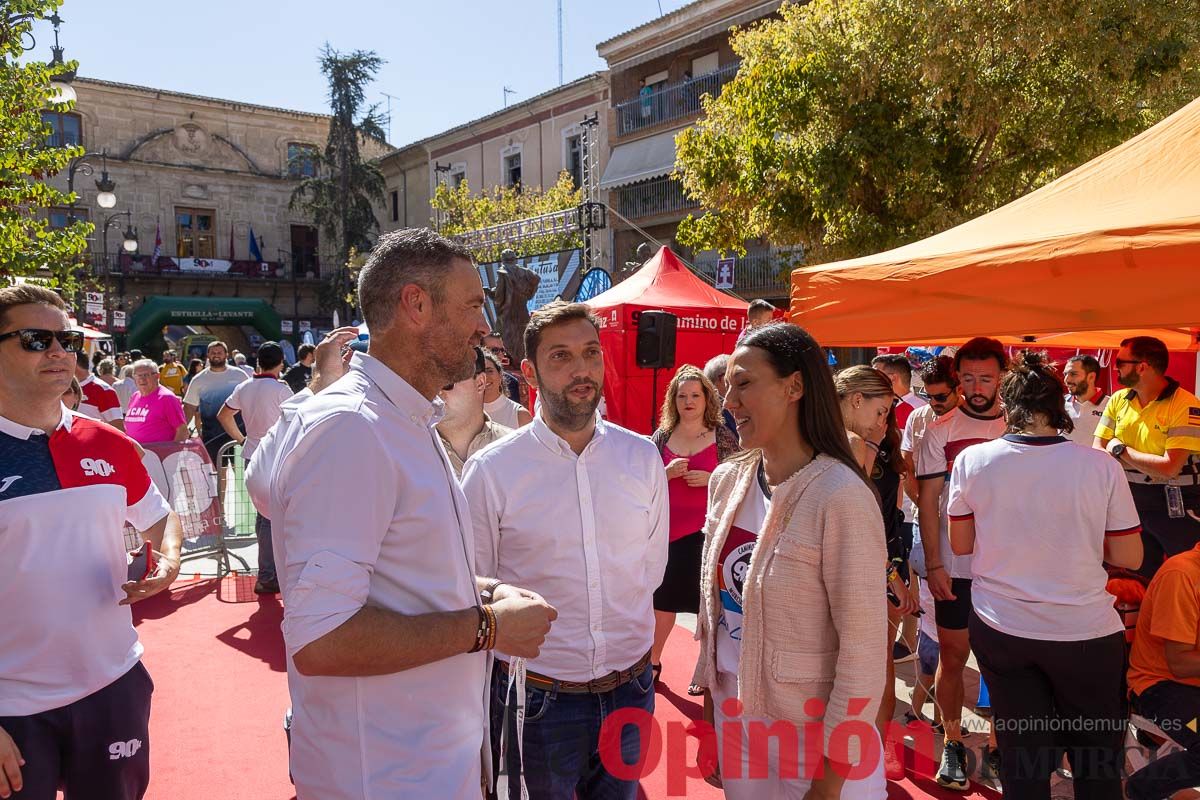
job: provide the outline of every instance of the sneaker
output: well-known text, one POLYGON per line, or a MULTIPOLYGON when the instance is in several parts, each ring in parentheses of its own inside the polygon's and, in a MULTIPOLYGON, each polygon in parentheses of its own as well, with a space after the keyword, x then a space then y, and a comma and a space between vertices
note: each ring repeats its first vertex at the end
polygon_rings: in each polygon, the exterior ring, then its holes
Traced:
POLYGON ((969 782, 965 771, 966 755, 965 748, 962 742, 956 741, 949 741, 945 743, 936 779, 937 784, 942 787, 959 791, 966 791, 969 787, 969 782))
POLYGON ((885 779, 889 781, 897 781, 902 780, 905 776, 905 769, 898 752, 901 745, 889 738, 885 743, 883 748, 883 752, 885 772, 885 779))
POLYGON ((911 650, 908 646, 901 641, 897 641, 893 643, 892 654, 894 663, 903 663, 912 661, 916 658, 917 654, 911 650))
POLYGON ((277 594, 281 591, 277 580, 266 580, 258 579, 253 587, 256 594, 277 594))
POLYGON ((995 781, 999 781, 1001 776, 1001 756, 999 750, 988 745, 985 745, 982 750, 981 756, 981 776, 986 779, 995 781))

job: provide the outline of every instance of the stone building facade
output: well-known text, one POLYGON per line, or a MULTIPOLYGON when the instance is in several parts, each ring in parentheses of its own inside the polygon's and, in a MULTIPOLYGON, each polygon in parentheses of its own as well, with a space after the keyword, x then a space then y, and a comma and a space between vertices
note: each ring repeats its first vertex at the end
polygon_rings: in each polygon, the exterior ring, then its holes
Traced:
POLYGON ((387 209, 380 228, 384 230, 435 224, 429 203, 438 182, 456 185, 465 180, 473 190, 487 190, 496 186, 517 183, 530 187, 553 186, 562 170, 571 173, 579 185, 581 168, 579 151, 581 124, 585 117, 597 115, 601 125, 593 129, 600 136, 597 151, 602 171, 608 152, 608 133, 605 121, 609 106, 607 74, 601 72, 573 81, 489 115, 400 148, 382 158, 381 167, 387 181, 387 209))
MULTIPOLYGON (((613 251, 617 263, 634 262, 637 246, 643 242, 668 244, 703 272, 716 273, 717 253, 695 253, 674 239, 680 222, 686 215, 703 213, 696 202, 685 196, 671 174, 675 168, 675 135, 695 122, 702 112, 701 97, 718 94, 735 76, 740 65, 730 43, 730 27, 743 27, 776 15, 782 0, 698 0, 598 44, 597 52, 607 63, 611 85, 608 133, 612 148, 600 187, 612 211, 613 251)), ((769 247, 749 242, 747 256, 736 260, 733 290, 745 297, 785 298, 787 291, 769 247)))
MULTIPOLYGON (((77 169, 73 186, 79 197, 75 208, 50 210, 52 224, 65 224, 70 215, 89 218, 97 227, 90 247, 94 274, 103 282, 109 311, 125 310, 131 332, 137 325, 138 309, 149 299, 159 297, 211 297, 219 307, 224 299, 264 301, 293 333, 304 320, 316 327, 328 325, 330 312, 321 302, 321 288, 337 265, 331 255, 336 249, 301 211, 289 209, 290 197, 300 178, 313 172, 314 164, 305 156, 324 147, 328 129, 327 116, 82 78, 73 83, 79 100, 71 115, 47 115, 55 138, 85 146, 94 174, 77 169), (104 168, 115 183, 116 207, 98 208, 96 180, 104 168), (138 248, 134 258, 121 254, 122 234, 129 219, 137 230, 138 248), (158 233, 160 258, 153 259, 158 233), (105 253, 105 221, 110 222, 105 253)), ((66 170, 51 180, 62 189, 68 185, 66 170)), ((382 155, 386 147, 366 147, 367 155, 382 155)))

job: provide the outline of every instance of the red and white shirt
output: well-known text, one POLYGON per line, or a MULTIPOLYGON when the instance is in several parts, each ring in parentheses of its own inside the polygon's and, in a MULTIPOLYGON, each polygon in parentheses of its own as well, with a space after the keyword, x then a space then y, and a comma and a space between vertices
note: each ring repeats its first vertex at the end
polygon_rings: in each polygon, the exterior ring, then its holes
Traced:
POLYGON ((904 431, 908 419, 912 412, 918 409, 928 405, 928 401, 911 391, 897 399, 895 409, 898 430, 904 431))
MULTIPOLYGON (((914 454, 918 481, 948 477, 957 458, 969 447, 996 439, 1005 433, 1006 423, 1002 414, 989 418, 978 417, 961 406, 939 417, 931 417, 914 454)), ((939 522, 941 543, 940 552, 943 565, 951 578, 972 579, 971 555, 955 556, 950 546, 946 512, 948 491, 944 485, 940 502, 939 522)), ((931 534, 923 529, 922 538, 931 534)))
POLYGON ((123 415, 120 399, 116 391, 103 382, 96 379, 94 375, 90 375, 80 383, 83 396, 77 411, 78 413, 96 420, 111 422, 123 419, 123 415))
POLYGON ((1101 451, 1077 446, 1062 436, 1040 437, 1009 434, 1000 439, 968 448, 955 461, 949 483, 949 519, 974 519, 976 533, 973 562, 972 602, 975 611, 986 624, 1011 636, 1050 641, 1079 641, 1101 637, 1125 630, 1106 587, 1108 576, 1103 566, 1105 537, 1137 534, 1140 530, 1139 518, 1120 462, 1101 451))
POLYGON ((1069 392, 1065 397, 1065 410, 1075 424, 1072 432, 1062 434, 1074 442, 1089 447, 1093 444, 1095 431, 1103 414, 1107 401, 1103 389, 1097 388, 1095 394, 1086 400, 1081 401, 1069 392))
POLYGON ((0 716, 26 716, 73 703, 112 683, 136 664, 142 652, 128 606, 120 606, 128 570, 122 529, 127 521, 140 531, 150 528, 171 510, 153 484, 132 441, 116 429, 63 408, 62 421, 51 435, 0 417, 0 608, 9 612, 0 628, 0 716))

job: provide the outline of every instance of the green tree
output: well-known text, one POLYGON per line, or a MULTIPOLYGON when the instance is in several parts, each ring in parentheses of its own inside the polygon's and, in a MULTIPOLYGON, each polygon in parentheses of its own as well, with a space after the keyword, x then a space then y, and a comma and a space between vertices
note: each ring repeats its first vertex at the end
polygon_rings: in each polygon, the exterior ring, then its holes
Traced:
POLYGON ((932 234, 1015 199, 1148 127, 1200 93, 1197 49, 1200 27, 1195 0, 1131 3, 1126 0, 983 2, 976 0, 815 0, 805 5, 784 5, 780 17, 736 33, 732 44, 742 63, 738 74, 718 98, 705 101, 705 118, 677 138, 677 178, 708 213, 683 221, 678 236, 688 245, 742 252, 744 240, 762 237, 778 245, 804 244, 813 263, 875 252, 932 234))
MULTIPOLYGON (((431 203, 441 233, 448 237, 576 207, 582 202, 582 191, 576 187, 569 173, 564 171, 559 174, 557 182, 544 190, 540 187, 496 186, 480 194, 473 194, 465 179, 457 188, 444 184, 438 185, 431 203)), ((477 249, 475 255, 479 262, 497 262, 503 249, 512 248, 519 257, 582 247, 583 235, 577 231, 568 234, 539 236, 477 249)))
POLYGON ((68 167, 70 160, 84 153, 81 147, 49 146, 49 128, 41 119, 42 110, 69 111, 74 103, 48 104, 51 77, 76 69, 74 62, 54 67, 46 63, 20 60, 25 45, 33 41, 30 32, 33 20, 51 14, 60 4, 59 0, 7 0, 0 11, 0 280, 6 283, 17 277, 38 276, 63 289, 68 298, 78 288, 76 274, 94 225, 80 220, 63 229, 50 229, 46 208, 70 205, 76 198, 52 187, 45 181, 68 167))
MULTIPOLYGON (((363 109, 366 88, 385 61, 372 52, 359 51, 343 54, 326 44, 320 56, 320 69, 328 80, 331 115, 327 143, 322 154, 305 153, 300 158, 316 160, 317 176, 304 178, 293 192, 289 208, 298 208, 310 215, 326 236, 338 243, 337 260, 339 264, 348 263, 354 251, 367 252, 374 246, 370 236, 378 228, 374 205, 384 203, 385 179, 376 161, 362 156, 361 145, 370 140, 386 144, 377 105, 363 109)), ((332 277, 332 296, 338 298, 350 297, 347 271, 340 267, 332 277)))

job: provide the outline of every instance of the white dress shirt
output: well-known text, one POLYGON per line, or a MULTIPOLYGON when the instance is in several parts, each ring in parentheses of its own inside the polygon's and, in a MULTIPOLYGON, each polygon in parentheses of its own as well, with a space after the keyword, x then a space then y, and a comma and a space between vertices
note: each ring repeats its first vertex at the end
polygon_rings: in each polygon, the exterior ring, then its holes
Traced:
POLYGON ((226 401, 225 405, 235 411, 240 411, 245 429, 245 440, 242 453, 244 458, 249 460, 262 439, 280 418, 282 405, 294 396, 290 387, 280 379, 269 374, 256 375, 252 380, 240 383, 226 401))
POLYGON ((260 515, 269 519, 272 469, 288 427, 295 416, 295 410, 303 402, 315 396, 313 391, 307 387, 280 405, 280 417, 263 438, 246 464, 244 485, 252 504, 260 515))
POLYGON ((478 604, 469 512, 433 426, 441 415, 441 401, 429 401, 377 359, 356 353, 348 374, 322 393, 288 408, 250 468, 269 471, 269 516, 274 524, 274 549, 285 606, 283 627, 293 711, 291 766, 299 799, 335 800, 414 797, 478 798, 486 718, 486 653, 464 654, 393 674, 362 677, 317 677, 298 674, 292 658, 302 647, 338 628, 367 604, 406 615, 459 610, 478 604))
POLYGON ((669 535, 667 482, 658 450, 647 438, 597 418, 595 434, 579 456, 538 415, 533 422, 472 456, 464 467, 463 486, 469 500, 474 528, 477 570, 485 574, 541 594, 559 613, 537 658, 527 662, 529 670, 561 680, 588 681, 632 666, 652 648, 654 628, 652 596, 664 577, 669 535))

